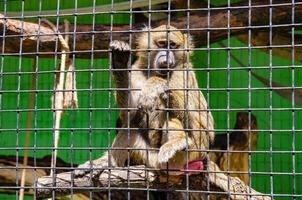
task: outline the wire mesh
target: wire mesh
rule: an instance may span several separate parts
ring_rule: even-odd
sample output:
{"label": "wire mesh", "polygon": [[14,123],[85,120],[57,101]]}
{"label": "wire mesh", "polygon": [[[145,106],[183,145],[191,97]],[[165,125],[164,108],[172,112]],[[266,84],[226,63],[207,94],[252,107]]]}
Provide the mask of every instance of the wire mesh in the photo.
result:
{"label": "wire mesh", "polygon": [[[173,88],[172,91],[182,91],[184,108],[169,107],[173,102],[168,97],[164,110],[168,128],[173,113],[184,113],[181,130],[166,128],[162,125],[156,128],[158,137],[174,131],[184,131],[186,135],[185,159],[186,167],[190,165],[192,152],[205,153],[229,177],[240,177],[248,188],[243,198],[255,198],[253,188],[272,199],[302,199],[302,139],[302,82],[301,51],[302,3],[298,1],[273,0],[261,1],[213,1],[182,0],[153,1],[149,0],[109,1],[60,0],[54,1],[6,1],[0,1],[1,47],[0,82],[0,199],[22,199],[25,192],[25,199],[39,199],[39,178],[51,175],[52,181],[50,199],[56,199],[65,188],[57,184],[59,174],[70,171],[71,180],[67,195],[72,199],[194,199],[235,199],[231,179],[227,179],[227,191],[215,191],[209,177],[205,177],[205,187],[193,188],[196,176],[185,172],[180,187],[173,183],[174,176],[164,176],[165,186],[157,187],[149,173],[164,174],[171,169],[144,165],[137,169],[144,171],[146,177],[144,186],[132,184],[133,156],[134,149],[147,152],[147,159],[162,146],[138,148],[132,146],[133,132],[141,133],[148,144],[146,133],[153,131],[150,127],[140,127],[133,124],[132,112],[140,112],[131,95],[138,91],[129,80],[122,88],[117,88],[114,74],[119,71],[127,72],[131,81],[136,72],[142,71],[146,79],[152,77],[155,70],[153,53],[160,50],[155,46],[152,34],[160,32],[153,29],[158,25],[166,24],[167,53],[185,52],[185,63],[192,63],[193,67],[171,69],[166,78],[170,80],[172,73],[180,72],[185,74],[183,87]],[[107,45],[114,40],[121,40],[130,44],[130,56],[127,69],[114,69],[112,52]],[[194,131],[205,132],[215,131],[216,141],[205,149],[189,148],[189,139]],[[127,151],[127,158],[123,166],[113,166],[110,156],[106,166],[93,166],[93,160],[118,150]],[[170,28],[175,25],[188,38],[192,34],[194,46],[185,45],[177,49],[171,49],[171,35],[177,31]],[[78,106],[58,107],[56,95],[68,93],[79,98]],[[79,164],[89,161],[91,165],[86,170],[89,184],[80,187],[75,180],[79,179],[75,173]],[[208,105],[204,108],[191,108],[189,92],[201,91]],[[194,128],[188,116],[192,113],[206,113],[206,127]],[[107,185],[97,184],[94,175],[98,167],[107,170]],[[68,89],[65,82],[62,90],[56,87],[60,80],[59,75],[67,76],[68,72],[72,72],[72,89]],[[142,69],[130,68],[141,51],[145,53],[147,65]],[[112,144],[117,135],[123,133],[128,134],[122,149],[113,149]],[[118,107],[115,98],[118,91],[126,91],[127,107]],[[61,71],[59,66],[64,54],[75,69]],[[137,36],[147,32],[147,49],[135,48],[143,41],[136,42]],[[196,74],[199,88],[190,88],[188,81],[190,72]],[[127,172],[123,183],[116,185],[116,169]],[[60,37],[69,37],[69,51],[64,53]],[[201,174],[220,174],[206,167]],[[216,129],[210,130],[211,112],[214,119]],[[53,31],[44,21],[45,17],[56,27]],[[120,123],[120,112],[126,113],[126,121]],[[65,31],[64,18],[70,22],[69,31]],[[59,134],[58,147],[55,146],[56,130]],[[236,126],[239,120],[246,120],[240,127]],[[174,84],[167,81],[167,88]],[[58,152],[57,159],[51,156]],[[56,166],[50,163],[56,159]],[[186,52],[194,52],[192,57]],[[59,129],[56,122],[59,116]],[[143,7],[137,2],[143,2]]]}

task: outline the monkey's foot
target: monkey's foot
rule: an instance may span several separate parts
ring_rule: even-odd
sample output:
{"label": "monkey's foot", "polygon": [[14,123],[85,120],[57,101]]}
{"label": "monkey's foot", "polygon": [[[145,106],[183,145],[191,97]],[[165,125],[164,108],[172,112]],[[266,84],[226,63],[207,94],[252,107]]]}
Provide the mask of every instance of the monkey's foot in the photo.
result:
{"label": "monkey's foot", "polygon": [[102,173],[103,169],[100,168],[100,166],[94,164],[89,161],[87,161],[87,162],[78,166],[78,170],[77,168],[74,172],[75,177],[81,177],[86,176],[84,175],[91,176],[92,178],[96,178]]}
{"label": "monkey's foot", "polygon": [[128,61],[130,56],[130,47],[128,43],[122,41],[114,40],[109,45],[109,47],[112,51],[112,65],[114,69],[127,69],[128,65]]}

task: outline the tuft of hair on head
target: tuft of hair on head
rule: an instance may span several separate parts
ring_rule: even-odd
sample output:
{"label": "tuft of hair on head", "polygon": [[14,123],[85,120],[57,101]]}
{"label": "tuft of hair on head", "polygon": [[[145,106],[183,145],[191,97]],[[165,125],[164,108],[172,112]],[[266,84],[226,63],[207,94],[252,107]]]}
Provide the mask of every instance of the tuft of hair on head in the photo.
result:
{"label": "tuft of hair on head", "polygon": [[[146,50],[150,48],[151,44],[149,46],[149,41],[151,41],[151,30],[148,26],[144,25],[144,26],[141,30],[141,31],[135,41],[137,52],[136,51],[136,56],[140,58],[143,58],[147,56],[145,52]],[[141,50],[143,51],[140,51]]]}

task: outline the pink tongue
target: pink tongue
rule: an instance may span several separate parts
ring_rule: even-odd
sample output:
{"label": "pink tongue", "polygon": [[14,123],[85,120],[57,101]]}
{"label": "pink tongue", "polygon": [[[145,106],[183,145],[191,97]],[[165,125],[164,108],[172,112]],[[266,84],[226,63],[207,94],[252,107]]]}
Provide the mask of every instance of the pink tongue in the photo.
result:
{"label": "pink tongue", "polygon": [[204,169],[204,165],[202,161],[198,160],[199,161],[190,161],[188,164],[188,166],[185,164],[182,169],[184,170],[188,169],[186,170],[197,170],[195,171],[184,172],[180,175],[185,175],[187,172],[189,175],[194,174],[198,174],[201,172],[198,172]]}

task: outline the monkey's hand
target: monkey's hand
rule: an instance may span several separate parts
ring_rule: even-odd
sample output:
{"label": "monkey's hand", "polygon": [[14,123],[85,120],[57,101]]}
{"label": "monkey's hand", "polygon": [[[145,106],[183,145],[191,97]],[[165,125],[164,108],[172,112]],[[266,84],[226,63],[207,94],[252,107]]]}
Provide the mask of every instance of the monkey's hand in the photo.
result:
{"label": "monkey's hand", "polygon": [[116,40],[115,40],[110,43],[109,48],[111,49],[112,53],[112,65],[113,69],[127,69],[128,65],[128,61],[130,56],[130,47],[128,43],[122,41]]}
{"label": "monkey's hand", "polygon": [[166,107],[165,103],[168,98],[168,87],[166,84],[162,83],[163,84],[155,84],[157,85],[148,84],[143,87],[141,92],[140,92],[138,100],[138,106],[139,110],[148,114],[150,114],[157,110],[158,109]]}
{"label": "monkey's hand", "polygon": [[[160,164],[164,164],[168,162],[169,160],[175,156],[177,152],[182,151],[192,144],[192,143],[191,139],[182,138],[180,139],[174,139],[169,141],[165,143],[160,147],[158,157],[158,161]],[[172,132],[171,134],[173,134]]]}

